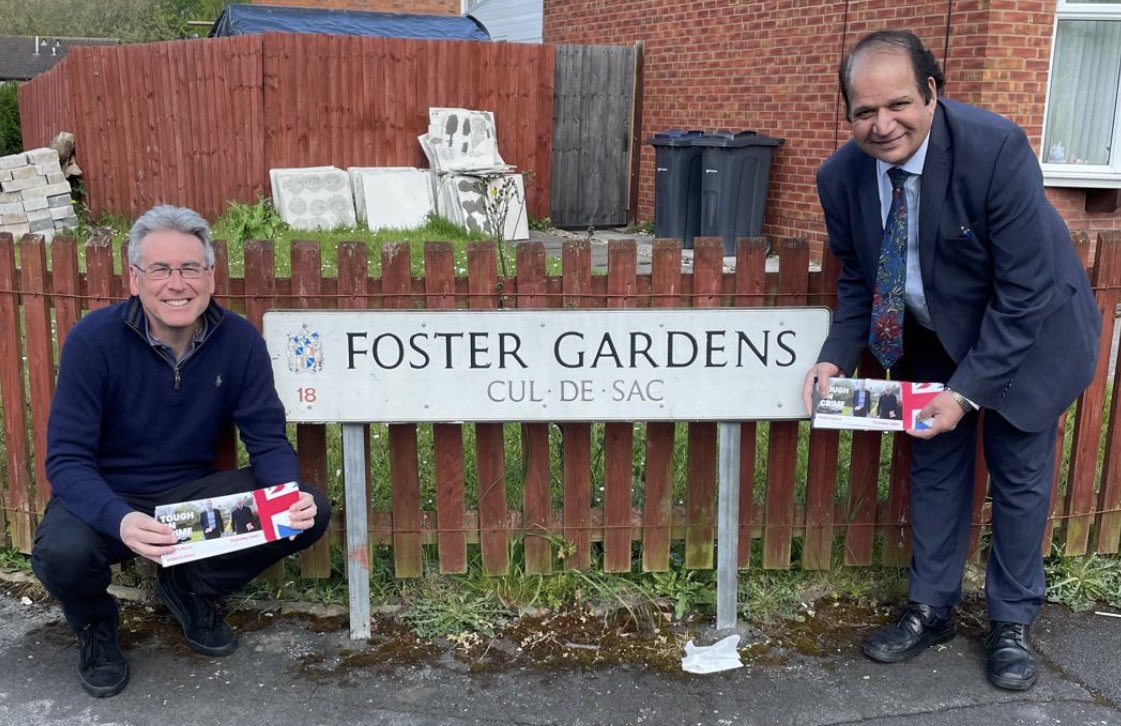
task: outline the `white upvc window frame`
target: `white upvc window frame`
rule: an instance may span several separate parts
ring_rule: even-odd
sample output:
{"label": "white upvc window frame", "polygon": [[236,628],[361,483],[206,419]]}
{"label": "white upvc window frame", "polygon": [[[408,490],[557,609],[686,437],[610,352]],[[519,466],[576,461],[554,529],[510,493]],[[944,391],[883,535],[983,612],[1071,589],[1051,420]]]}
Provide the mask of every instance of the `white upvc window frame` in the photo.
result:
{"label": "white upvc window frame", "polygon": [[[1089,164],[1055,163],[1048,161],[1049,151],[1046,147],[1040,149],[1040,158],[1045,186],[1087,188],[1121,188],[1121,87],[1119,87],[1114,114],[1115,121],[1111,143],[1110,164]],[[1060,21],[1088,21],[1097,20],[1121,22],[1121,4],[1091,3],[1082,3],[1065,0],[1057,0],[1057,4],[1053,29],[1046,102],[1043,115],[1044,123],[1041,146],[1045,144],[1048,137],[1046,125],[1049,117],[1051,98],[1051,84],[1053,79],[1056,43]]]}

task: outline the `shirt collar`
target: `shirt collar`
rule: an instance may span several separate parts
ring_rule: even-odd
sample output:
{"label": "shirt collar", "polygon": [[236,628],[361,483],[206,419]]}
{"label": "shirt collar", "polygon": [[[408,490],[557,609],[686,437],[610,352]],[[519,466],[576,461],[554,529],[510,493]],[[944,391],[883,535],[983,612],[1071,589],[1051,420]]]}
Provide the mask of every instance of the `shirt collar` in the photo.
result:
{"label": "shirt collar", "polygon": [[[192,338],[191,344],[187,350],[191,350],[196,346],[204,339],[208,329],[208,324],[205,314],[198,319],[200,324],[196,333]],[[153,347],[159,347],[168,348],[169,346],[157,339],[151,334],[146,314],[141,316],[144,334],[149,344]]]}
{"label": "shirt collar", "polygon": [[903,165],[897,165],[889,164],[878,159],[876,160],[877,178],[883,178],[888,170],[897,166],[905,171],[917,176],[921,176],[925,163],[930,137],[930,132],[929,130],[921,145],[911,157]]}

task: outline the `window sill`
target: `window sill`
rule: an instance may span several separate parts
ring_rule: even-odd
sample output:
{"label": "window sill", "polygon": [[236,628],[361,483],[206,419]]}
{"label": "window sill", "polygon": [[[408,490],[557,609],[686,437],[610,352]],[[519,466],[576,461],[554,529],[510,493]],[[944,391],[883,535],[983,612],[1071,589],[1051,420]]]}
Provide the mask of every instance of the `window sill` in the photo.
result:
{"label": "window sill", "polygon": [[1068,168],[1060,170],[1050,170],[1043,168],[1044,183],[1045,187],[1070,187],[1088,189],[1098,189],[1121,188],[1121,173],[1101,171],[1073,171]]}

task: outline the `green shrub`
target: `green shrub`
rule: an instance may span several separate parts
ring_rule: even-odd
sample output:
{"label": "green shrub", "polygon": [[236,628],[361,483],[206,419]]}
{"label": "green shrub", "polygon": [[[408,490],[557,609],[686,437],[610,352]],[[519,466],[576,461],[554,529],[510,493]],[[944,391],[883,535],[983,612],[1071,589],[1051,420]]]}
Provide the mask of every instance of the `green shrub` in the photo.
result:
{"label": "green shrub", "polygon": [[14,82],[0,83],[0,156],[14,154],[23,151],[17,92],[18,85]]}
{"label": "green shrub", "polygon": [[214,228],[215,237],[235,242],[243,242],[249,240],[274,240],[287,230],[288,226],[283,222],[273,207],[271,200],[259,196],[256,202],[251,204],[232,201],[228,203],[227,211],[222,217],[215,221]]}

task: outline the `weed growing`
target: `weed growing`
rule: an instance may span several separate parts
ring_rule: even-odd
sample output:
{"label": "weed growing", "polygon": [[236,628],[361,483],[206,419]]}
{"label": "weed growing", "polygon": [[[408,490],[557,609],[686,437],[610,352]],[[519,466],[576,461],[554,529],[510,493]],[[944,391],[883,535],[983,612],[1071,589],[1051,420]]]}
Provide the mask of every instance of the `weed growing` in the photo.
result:
{"label": "weed growing", "polygon": [[270,199],[259,197],[255,204],[236,202],[229,202],[227,212],[215,222],[213,233],[217,239],[244,241],[249,240],[272,240],[288,232],[290,227],[280,219]]}
{"label": "weed growing", "polygon": [[1076,611],[1089,610],[1101,601],[1115,607],[1121,607],[1121,560],[1116,556],[1105,556],[1093,554],[1081,557],[1052,557],[1046,564],[1048,584],[1047,600],[1061,603]]}

